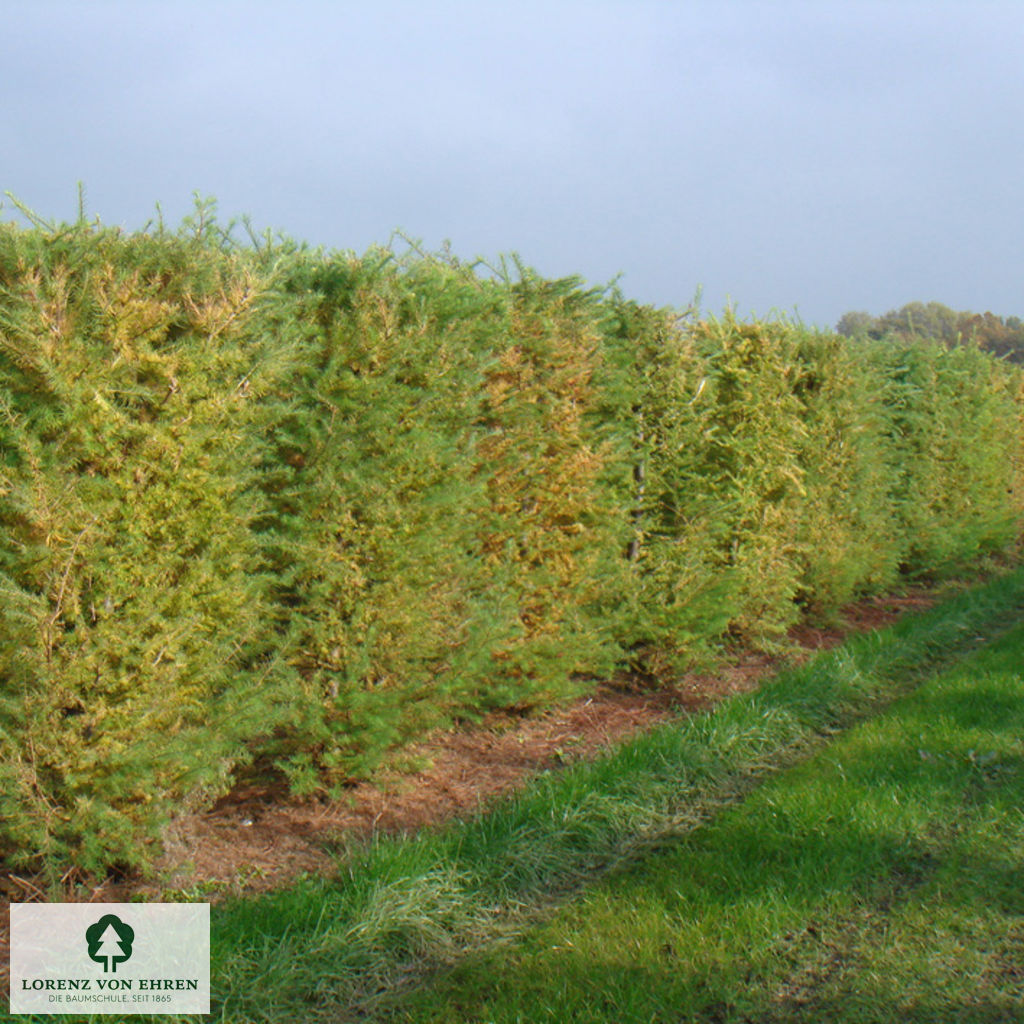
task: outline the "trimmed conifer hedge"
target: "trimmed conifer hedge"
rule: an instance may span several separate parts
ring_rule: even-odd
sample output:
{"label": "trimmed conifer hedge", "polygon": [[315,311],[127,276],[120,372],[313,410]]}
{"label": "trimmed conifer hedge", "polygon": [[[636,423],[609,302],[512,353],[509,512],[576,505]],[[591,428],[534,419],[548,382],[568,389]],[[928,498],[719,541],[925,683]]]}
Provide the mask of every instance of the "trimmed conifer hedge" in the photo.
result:
{"label": "trimmed conifer hedge", "polygon": [[1024,380],[1020,371],[973,348],[942,349],[921,343],[852,341],[781,320],[751,323],[657,310],[570,280],[546,281],[521,265],[490,273],[415,252],[321,253],[285,241],[239,246],[202,209],[180,229],[126,234],[90,223],[0,227],[0,849],[8,862],[101,870],[114,864],[145,864],[172,814],[207,805],[249,766],[278,769],[306,794],[370,773],[385,755],[431,728],[501,707],[536,707],[567,699],[626,664],[660,678],[709,654],[729,636],[769,644],[804,614],[825,615],[853,597],[1017,541],[1024,504]]}

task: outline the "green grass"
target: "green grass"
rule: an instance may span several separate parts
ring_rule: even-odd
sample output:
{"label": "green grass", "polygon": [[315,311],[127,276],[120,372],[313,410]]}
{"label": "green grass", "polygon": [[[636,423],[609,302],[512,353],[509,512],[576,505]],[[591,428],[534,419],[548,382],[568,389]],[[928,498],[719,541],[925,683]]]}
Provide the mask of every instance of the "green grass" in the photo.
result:
{"label": "green grass", "polygon": [[[902,907],[946,865],[943,842],[961,841],[960,821],[992,834],[983,863],[1010,906],[1014,860],[998,824],[1019,824],[1019,725],[1020,679],[994,669],[965,708],[959,689],[930,699],[943,709],[942,730],[930,724],[934,711],[888,713],[892,737],[877,734],[873,756],[855,753],[850,726],[876,716],[940,669],[953,667],[1024,617],[1024,570],[967,591],[879,633],[862,636],[708,713],[680,719],[635,740],[600,761],[549,774],[480,817],[404,839],[384,837],[340,851],[337,878],[305,878],[285,891],[217,905],[212,922],[213,1021],[377,1020],[392,1012],[408,1020],[684,1020],[685,993],[706,1020],[755,1019],[798,1015],[801,1000],[824,991],[814,971],[838,986],[847,977],[832,967],[832,950],[868,951],[880,906]],[[949,919],[965,949],[989,951],[989,972],[1020,954],[1020,929],[990,949],[969,931],[979,923]],[[926,835],[899,831],[877,789],[888,771],[906,798],[892,810],[933,829]],[[934,815],[908,795],[920,790],[932,801],[946,793],[952,806]],[[989,813],[995,794],[1015,785],[1003,819]],[[966,810],[957,803],[957,771],[973,781]],[[988,901],[994,929],[1003,927],[1004,909]]]}
{"label": "green grass", "polygon": [[476,957],[409,1000],[399,1020],[436,1022],[747,1022],[1024,1021],[1024,625],[1019,627],[770,782],[698,830],[610,877],[514,945]]}

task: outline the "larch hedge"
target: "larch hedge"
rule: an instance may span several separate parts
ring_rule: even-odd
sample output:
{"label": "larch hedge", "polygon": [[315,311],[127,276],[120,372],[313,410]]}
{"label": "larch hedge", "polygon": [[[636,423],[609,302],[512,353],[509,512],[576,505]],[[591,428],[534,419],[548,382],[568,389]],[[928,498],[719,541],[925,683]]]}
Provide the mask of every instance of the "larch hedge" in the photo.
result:
{"label": "larch hedge", "polygon": [[572,279],[547,281],[516,261],[482,270],[419,252],[328,253],[281,240],[241,245],[202,208],[179,229],[124,233],[95,223],[0,225],[0,851],[10,864],[94,870],[149,862],[172,815],[209,804],[246,770],[281,771],[300,794],[371,774],[387,754],[434,728],[501,708],[546,706],[579,694],[623,666],[663,680],[735,640],[770,645],[803,616],[825,616],[850,599],[1017,543],[1024,506],[1024,380],[1019,369],[968,346],[950,349],[915,340],[850,340],[782,319],[749,322],[648,307]]}

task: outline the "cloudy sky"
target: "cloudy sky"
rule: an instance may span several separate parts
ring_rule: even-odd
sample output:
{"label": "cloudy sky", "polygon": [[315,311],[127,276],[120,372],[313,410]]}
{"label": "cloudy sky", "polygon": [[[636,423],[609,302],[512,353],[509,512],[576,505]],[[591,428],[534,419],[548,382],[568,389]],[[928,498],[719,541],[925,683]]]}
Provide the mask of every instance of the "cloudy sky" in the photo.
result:
{"label": "cloudy sky", "polygon": [[[827,326],[851,308],[880,313],[913,300],[936,300],[957,308],[1024,316],[1024,4],[1019,0],[776,0],[246,0],[0,0],[0,186],[49,219],[74,219],[81,180],[91,217],[137,229],[161,209],[171,223],[188,213],[194,192],[216,197],[223,218],[247,214],[256,224],[329,249],[364,250],[400,229],[435,250],[446,240],[464,258],[513,251],[549,277],[576,274],[597,285],[617,276],[626,295],[659,305],[686,306],[700,287],[708,312],[732,304],[744,315],[776,310]],[[16,216],[8,200],[0,218]]]}

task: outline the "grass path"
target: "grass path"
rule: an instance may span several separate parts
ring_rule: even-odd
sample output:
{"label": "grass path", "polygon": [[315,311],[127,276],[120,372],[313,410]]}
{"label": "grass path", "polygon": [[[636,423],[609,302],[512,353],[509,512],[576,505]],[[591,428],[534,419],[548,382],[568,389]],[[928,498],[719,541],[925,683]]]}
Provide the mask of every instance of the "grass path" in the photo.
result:
{"label": "grass path", "polygon": [[600,883],[513,946],[476,957],[412,998],[396,1017],[407,1022],[762,1022],[1024,1022],[1024,626],[1020,626],[768,783],[703,827]]}

